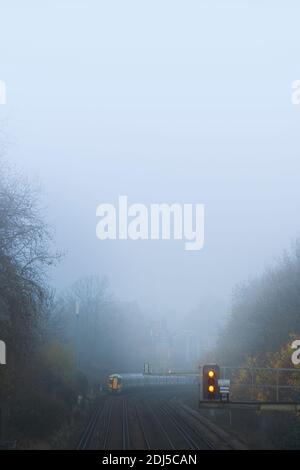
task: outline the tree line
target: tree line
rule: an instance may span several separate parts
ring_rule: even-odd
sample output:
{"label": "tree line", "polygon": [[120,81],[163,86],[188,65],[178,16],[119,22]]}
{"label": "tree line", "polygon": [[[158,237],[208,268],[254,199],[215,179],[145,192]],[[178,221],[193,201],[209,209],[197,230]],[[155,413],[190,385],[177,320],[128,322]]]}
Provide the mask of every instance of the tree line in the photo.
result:
{"label": "tree line", "polygon": [[[232,301],[232,310],[219,337],[216,352],[217,357],[224,365],[242,365],[251,357],[255,357],[257,363],[263,365],[268,363],[267,356],[274,355],[291,343],[293,338],[300,338],[300,241],[298,240],[292,246],[290,250],[285,252],[262,275],[235,288]],[[289,360],[289,366],[293,367],[293,363]]]}
{"label": "tree line", "polygon": [[48,278],[49,268],[60,261],[61,255],[54,250],[51,230],[42,216],[39,192],[25,179],[11,172],[1,162],[0,173],[0,339],[6,343],[6,365],[0,365],[0,399],[2,431],[2,439],[16,439],[22,442],[27,439],[40,439],[56,432],[80,413],[78,406],[79,397],[86,397],[104,383],[107,374],[115,370],[142,370],[147,333],[143,316],[135,303],[119,302],[110,294],[107,281],[96,276],[80,280],[63,292],[57,293],[50,288]]}
{"label": "tree line", "polygon": [[[220,334],[214,356],[220,365],[233,366],[241,366],[243,369],[232,369],[231,400],[240,400],[276,402],[299,402],[300,380],[299,366],[292,363],[292,344],[295,339],[300,339],[300,242],[296,241],[290,250],[285,252],[277,261],[260,276],[237,287],[234,292],[231,312]],[[237,430],[253,441],[253,445],[263,448],[299,449],[300,431],[300,420],[297,413],[275,411],[266,413],[247,412],[234,414]]]}

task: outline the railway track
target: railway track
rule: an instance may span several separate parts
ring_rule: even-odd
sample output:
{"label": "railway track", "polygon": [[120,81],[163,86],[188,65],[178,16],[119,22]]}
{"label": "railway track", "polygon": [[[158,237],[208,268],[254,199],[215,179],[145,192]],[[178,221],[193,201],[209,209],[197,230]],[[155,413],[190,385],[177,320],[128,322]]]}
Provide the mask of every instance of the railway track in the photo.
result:
{"label": "railway track", "polygon": [[[122,450],[130,450],[130,435],[129,431],[128,408],[128,404],[126,398],[121,401],[116,401],[112,398],[108,400],[101,416],[101,422],[100,431],[97,433],[104,438],[102,440],[100,436],[99,443],[102,449],[109,450],[114,443],[117,437],[113,431],[117,428],[113,419],[113,410],[114,406],[121,406],[121,415],[120,419],[121,429],[121,440],[119,444],[122,442],[121,446]],[[115,415],[119,408],[116,408],[114,415]]]}
{"label": "railway track", "polygon": [[123,450],[129,450],[130,448],[130,437],[129,433],[128,414],[128,404],[126,398],[125,399],[124,397],[122,406],[123,410],[122,417],[122,444]]}
{"label": "railway track", "polygon": [[110,435],[111,421],[112,414],[113,402],[110,400],[106,408],[103,416],[104,426],[103,438],[103,442],[102,446],[104,450],[108,449],[108,444]]}
{"label": "railway track", "polygon": [[[245,450],[249,448],[242,442],[234,437],[229,435],[221,429],[211,429],[212,423],[208,422],[207,418],[205,418],[185,405],[182,409],[185,414],[191,417],[194,423],[198,423],[202,426],[209,427],[211,432],[218,438],[219,444],[223,444],[226,448],[230,450],[234,450],[238,449],[241,450]],[[215,449],[216,445],[211,442],[208,438],[204,438],[202,433],[202,438],[207,444],[211,449]],[[200,434],[199,430],[197,434]]]}
{"label": "railway track", "polygon": [[[186,440],[191,446],[190,448],[194,450],[198,450],[205,447],[211,450],[215,450],[215,445],[201,433],[196,430],[188,421],[182,421],[182,420],[174,408],[167,403],[163,407],[164,410],[169,416],[173,421],[175,425],[178,429],[183,435]],[[190,436],[193,434],[194,438]]]}
{"label": "railway track", "polygon": [[162,407],[161,405],[161,410],[162,414],[168,418],[172,423],[177,432],[180,434],[183,440],[186,444],[188,450],[199,450],[199,446],[197,442],[192,438],[190,434],[186,431],[185,426],[182,425],[177,418],[173,412],[173,410],[163,405]]}
{"label": "railway track", "polygon": [[92,440],[100,417],[103,412],[105,405],[101,404],[100,404],[92,415],[76,447],[76,450],[85,450],[89,449]]}
{"label": "railway track", "polygon": [[152,417],[157,426],[160,430],[165,439],[168,444],[170,449],[175,450],[176,450],[176,447],[171,438],[168,431],[166,429],[165,425],[163,425],[153,408],[152,408],[148,402],[146,406]]}
{"label": "railway track", "polygon": [[89,449],[120,450],[139,449],[156,450],[160,449],[167,450],[185,449],[190,450],[225,448],[238,448],[230,445],[230,440],[226,441],[226,434],[216,428],[214,432],[209,422],[206,427],[201,419],[197,420],[197,414],[187,407],[176,402],[176,406],[169,400],[145,394],[144,396],[131,394],[126,396],[112,396],[104,398],[91,417],[76,447],[79,450]]}
{"label": "railway track", "polygon": [[143,439],[145,444],[145,448],[148,450],[152,449],[151,448],[150,442],[147,434],[145,428],[140,412],[138,408],[138,404],[135,404],[135,414],[138,425]]}

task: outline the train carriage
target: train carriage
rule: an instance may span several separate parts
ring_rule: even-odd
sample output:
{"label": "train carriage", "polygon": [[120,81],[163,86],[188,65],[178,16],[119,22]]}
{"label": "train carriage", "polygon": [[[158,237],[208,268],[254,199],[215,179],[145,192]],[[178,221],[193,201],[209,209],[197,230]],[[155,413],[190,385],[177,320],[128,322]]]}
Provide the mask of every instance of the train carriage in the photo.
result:
{"label": "train carriage", "polygon": [[171,374],[165,374],[167,375],[160,374],[154,375],[156,374],[111,374],[108,378],[107,386],[109,391],[113,393],[120,393],[124,390],[127,390],[135,388],[164,386],[185,385],[190,385],[198,383],[198,379],[197,375]]}

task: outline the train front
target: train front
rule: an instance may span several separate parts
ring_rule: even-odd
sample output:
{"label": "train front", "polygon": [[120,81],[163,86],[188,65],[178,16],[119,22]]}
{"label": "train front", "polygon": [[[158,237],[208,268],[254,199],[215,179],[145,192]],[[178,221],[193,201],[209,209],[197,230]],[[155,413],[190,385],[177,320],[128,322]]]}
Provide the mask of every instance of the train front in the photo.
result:
{"label": "train front", "polygon": [[122,377],[118,374],[113,374],[108,377],[107,387],[109,392],[114,393],[120,393],[122,389]]}

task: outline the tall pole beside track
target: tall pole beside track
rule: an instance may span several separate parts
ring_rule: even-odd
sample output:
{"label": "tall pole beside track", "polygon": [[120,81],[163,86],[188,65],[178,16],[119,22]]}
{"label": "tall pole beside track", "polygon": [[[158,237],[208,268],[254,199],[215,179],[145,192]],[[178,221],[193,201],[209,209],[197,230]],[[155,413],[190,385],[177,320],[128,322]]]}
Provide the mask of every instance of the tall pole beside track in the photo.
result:
{"label": "tall pole beside track", "polygon": [[79,317],[80,305],[78,301],[76,301],[75,306],[75,314],[76,320],[75,330],[76,328],[75,335],[75,344],[76,352],[75,350],[76,358],[76,369],[79,370]]}

